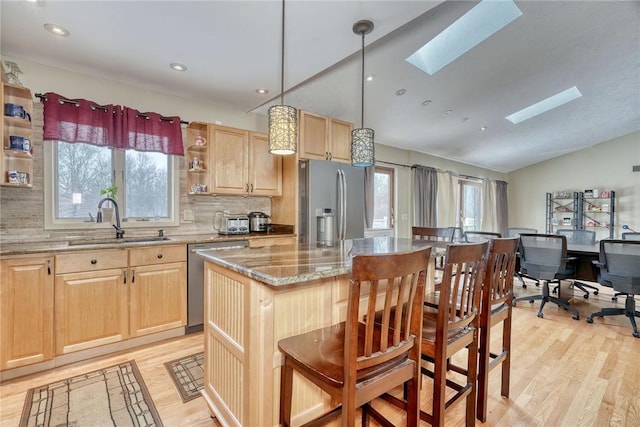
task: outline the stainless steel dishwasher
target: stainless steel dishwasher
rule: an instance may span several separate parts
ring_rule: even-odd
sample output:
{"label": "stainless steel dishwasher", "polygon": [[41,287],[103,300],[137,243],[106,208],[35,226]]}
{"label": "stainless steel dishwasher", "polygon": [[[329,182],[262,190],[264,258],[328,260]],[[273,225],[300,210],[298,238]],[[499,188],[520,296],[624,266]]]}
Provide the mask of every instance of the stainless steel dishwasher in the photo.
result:
{"label": "stainless steel dishwasher", "polygon": [[204,310],[204,259],[195,252],[199,250],[222,250],[226,249],[248,247],[248,240],[236,240],[234,241],[215,242],[192,244],[187,245],[188,252],[187,257],[188,261],[187,282],[187,290],[188,314],[187,325],[185,329],[186,334],[198,332],[203,330]]}

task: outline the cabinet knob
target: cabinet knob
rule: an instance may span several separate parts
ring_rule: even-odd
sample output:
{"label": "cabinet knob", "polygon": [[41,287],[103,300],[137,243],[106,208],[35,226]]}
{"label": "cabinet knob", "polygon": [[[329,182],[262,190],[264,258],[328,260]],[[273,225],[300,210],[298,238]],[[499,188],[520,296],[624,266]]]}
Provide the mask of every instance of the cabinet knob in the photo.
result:
{"label": "cabinet knob", "polygon": [[158,259],[162,259],[163,258],[163,254],[161,253],[160,252],[157,256]]}
{"label": "cabinet knob", "polygon": [[97,264],[97,260],[95,259],[93,259],[89,262],[93,265]]}

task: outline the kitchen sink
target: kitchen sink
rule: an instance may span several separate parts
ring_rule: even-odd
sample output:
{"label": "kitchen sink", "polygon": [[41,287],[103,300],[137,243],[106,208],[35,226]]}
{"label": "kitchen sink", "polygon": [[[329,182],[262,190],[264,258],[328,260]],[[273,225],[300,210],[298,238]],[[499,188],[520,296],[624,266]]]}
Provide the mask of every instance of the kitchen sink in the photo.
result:
{"label": "kitchen sink", "polygon": [[102,239],[88,239],[68,240],[68,246],[91,245],[119,244],[134,243],[157,242],[171,240],[171,238],[164,236],[151,236],[147,237],[135,237],[119,239],[114,238]]}

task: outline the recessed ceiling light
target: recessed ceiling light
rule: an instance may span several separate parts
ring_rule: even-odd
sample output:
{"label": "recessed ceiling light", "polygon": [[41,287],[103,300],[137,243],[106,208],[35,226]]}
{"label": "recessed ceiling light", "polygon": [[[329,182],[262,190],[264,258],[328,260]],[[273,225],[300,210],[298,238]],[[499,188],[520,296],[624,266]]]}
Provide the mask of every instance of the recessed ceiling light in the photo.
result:
{"label": "recessed ceiling light", "polygon": [[178,63],[171,63],[170,66],[173,70],[183,72],[187,70],[187,68],[185,65]]}
{"label": "recessed ceiling light", "polygon": [[423,101],[421,105],[423,106],[427,106],[431,104],[432,101],[430,100],[427,100]]}
{"label": "recessed ceiling light", "polygon": [[484,126],[480,128],[480,131],[486,131],[487,130],[487,126]]}
{"label": "recessed ceiling light", "polygon": [[443,116],[447,116],[451,114],[452,112],[452,110],[450,109],[448,110],[447,110],[443,112]]}
{"label": "recessed ceiling light", "polygon": [[463,123],[469,120],[467,119],[469,118],[465,117],[461,119],[462,124]]}
{"label": "recessed ceiling light", "polygon": [[262,95],[263,94],[268,94],[269,91],[266,89],[257,89],[256,92],[257,93]]}
{"label": "recessed ceiling light", "polygon": [[401,96],[405,94],[406,93],[406,89],[398,89],[395,93],[396,96]]}
{"label": "recessed ceiling light", "polygon": [[44,28],[50,32],[56,35],[64,37],[69,36],[69,33],[70,34],[68,30],[58,25],[47,23],[48,24],[44,24]]}
{"label": "recessed ceiling light", "polygon": [[501,29],[523,14],[512,0],[504,1],[483,0],[405,60],[428,74],[432,75]]}
{"label": "recessed ceiling light", "polygon": [[506,117],[505,118],[515,124],[517,124],[528,119],[553,109],[582,96],[579,90],[575,86],[564,91],[543,100],[537,103],[523,109]]}
{"label": "recessed ceiling light", "polygon": [[370,81],[374,80],[374,75],[370,75],[366,77],[366,81]]}

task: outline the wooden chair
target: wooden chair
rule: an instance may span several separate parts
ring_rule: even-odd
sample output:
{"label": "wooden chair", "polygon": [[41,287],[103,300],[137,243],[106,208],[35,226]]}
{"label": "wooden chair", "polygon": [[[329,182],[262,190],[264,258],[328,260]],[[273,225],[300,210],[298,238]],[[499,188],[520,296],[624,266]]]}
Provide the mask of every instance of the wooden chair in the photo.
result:
{"label": "wooden chair", "polygon": [[[422,227],[412,226],[412,236],[414,240],[440,241],[443,242],[453,242],[455,227],[436,228],[432,227]],[[443,270],[444,257],[434,258],[434,265],[436,270]],[[437,280],[439,285],[440,278],[438,276]]]}
{"label": "wooden chair", "polygon": [[473,243],[480,242],[503,237],[500,233],[493,232],[473,231],[466,231],[464,234],[464,238],[465,242],[469,243]]}
{"label": "wooden chair", "polygon": [[[501,395],[508,398],[509,396],[511,347],[511,336],[513,285],[515,264],[519,242],[519,236],[510,238],[498,238],[490,241],[489,252],[483,287],[480,317],[479,364],[477,402],[477,417],[481,422],[486,422],[489,378],[489,372],[498,366],[502,366],[501,385]],[[491,329],[502,322],[502,350],[499,354],[490,353]]]}
{"label": "wooden chair", "polygon": [[[478,334],[481,291],[485,275],[485,268],[489,242],[471,244],[454,244],[447,247],[445,258],[443,281],[438,292],[432,293],[438,299],[432,304],[425,303],[421,347],[421,356],[423,360],[421,372],[433,379],[433,408],[431,414],[421,409],[419,418],[434,426],[444,426],[445,411],[453,404],[466,400],[466,426],[474,426],[476,415],[476,391],[478,352]],[[455,354],[467,348],[467,368],[458,367],[449,363],[450,358]],[[383,397],[391,403],[402,408],[406,404],[403,400],[387,393]],[[454,378],[447,375],[449,369],[465,376],[465,382],[461,383]],[[457,392],[446,400],[447,386]]]}
{"label": "wooden chair", "polygon": [[[380,421],[381,415],[366,404],[381,394],[405,383],[408,395],[407,416],[407,425],[415,427],[418,423],[419,401],[420,354],[419,347],[421,334],[424,287],[431,248],[427,247],[413,252],[382,255],[358,255],[353,258],[346,319],[343,323],[279,340],[278,347],[285,357],[281,372],[280,423],[285,426],[290,426],[294,371],[315,384],[331,396],[332,402],[338,404],[332,411],[308,423],[315,425],[325,422],[342,413],[342,426],[353,426],[357,407],[363,406],[363,423],[367,424],[369,416]],[[397,305],[411,308],[398,315],[392,308]],[[376,325],[374,318],[375,310],[381,310],[380,323]]]}

